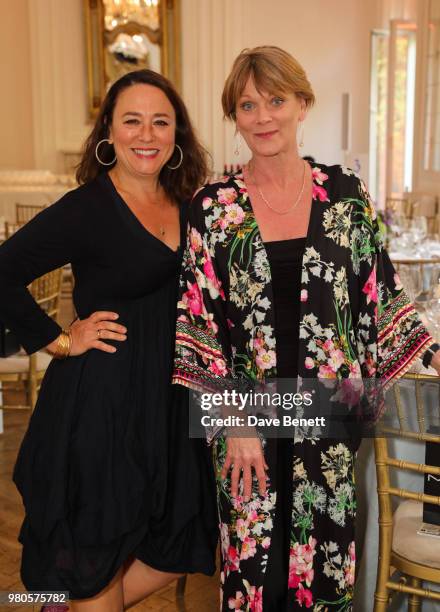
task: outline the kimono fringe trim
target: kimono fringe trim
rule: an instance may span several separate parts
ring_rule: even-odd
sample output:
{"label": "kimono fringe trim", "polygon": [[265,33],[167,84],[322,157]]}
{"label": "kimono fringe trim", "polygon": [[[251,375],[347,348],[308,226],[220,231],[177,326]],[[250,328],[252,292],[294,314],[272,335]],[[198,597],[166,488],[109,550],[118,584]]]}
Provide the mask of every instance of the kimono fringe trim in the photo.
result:
{"label": "kimono fringe trim", "polygon": [[[411,331],[411,335],[403,340],[396,349],[389,354],[388,358],[383,357],[383,364],[380,369],[381,371],[385,373],[389,370],[393,370],[393,364],[401,361],[409,352],[411,356],[415,349],[417,351],[420,344],[429,334],[423,326],[419,326]],[[379,351],[383,347],[384,343],[379,343]]]}
{"label": "kimono fringe trim", "polygon": [[172,384],[178,384],[194,391],[202,392],[206,390],[204,386],[196,381],[189,378],[185,374],[181,374],[179,371],[175,371],[175,373],[172,378]]}
{"label": "kimono fringe trim", "polygon": [[172,384],[181,384],[196,391],[205,392],[218,392],[222,390],[227,386],[226,379],[209,375],[206,370],[196,365],[180,360],[175,360],[175,367],[172,379]]}
{"label": "kimono fringe trim", "polygon": [[407,372],[415,360],[421,356],[426,350],[426,346],[433,343],[433,338],[428,334],[427,334],[420,339],[421,345],[413,352],[411,356],[407,358],[403,365],[399,368],[398,364],[402,362],[403,357],[398,360],[397,364],[390,369],[388,373],[383,375],[386,380],[383,388],[385,392],[400,378]]}
{"label": "kimono fringe trim", "polygon": [[[172,384],[179,384],[193,391],[204,392],[210,391],[215,392],[219,390],[217,385],[210,386],[201,382],[199,378],[192,378],[187,372],[176,369],[174,372],[172,379]],[[207,444],[212,445],[214,441],[220,437],[225,428],[222,426],[215,426],[213,427],[205,427],[206,439]]]}
{"label": "kimono fringe trim", "polygon": [[[426,345],[432,344],[433,338],[429,335],[423,339],[423,343],[412,355],[406,363],[401,368],[391,372],[390,376],[388,376],[382,388],[382,392],[384,393],[390,389],[409,369],[415,360],[421,356],[426,350]],[[383,414],[385,407],[385,402],[382,398],[378,412],[375,414],[374,421],[376,424],[379,421]]]}

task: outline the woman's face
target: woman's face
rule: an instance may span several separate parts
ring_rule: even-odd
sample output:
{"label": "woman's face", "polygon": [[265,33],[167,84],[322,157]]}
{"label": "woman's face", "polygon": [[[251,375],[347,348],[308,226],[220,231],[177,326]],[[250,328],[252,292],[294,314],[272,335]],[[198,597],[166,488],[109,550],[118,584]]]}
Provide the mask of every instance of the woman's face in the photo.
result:
{"label": "woman's face", "polygon": [[136,84],[127,88],[120,93],[115,104],[109,138],[113,143],[117,159],[118,168],[139,176],[158,176],[162,168],[172,156],[175,145],[175,134],[176,120],[174,108],[162,89],[146,84]]}
{"label": "woman's face", "polygon": [[253,79],[249,78],[236,106],[236,126],[254,155],[273,156],[283,152],[297,151],[296,137],[298,122],[304,120],[306,113],[306,107],[305,102],[294,94],[275,95],[264,91],[259,92],[256,88]]}

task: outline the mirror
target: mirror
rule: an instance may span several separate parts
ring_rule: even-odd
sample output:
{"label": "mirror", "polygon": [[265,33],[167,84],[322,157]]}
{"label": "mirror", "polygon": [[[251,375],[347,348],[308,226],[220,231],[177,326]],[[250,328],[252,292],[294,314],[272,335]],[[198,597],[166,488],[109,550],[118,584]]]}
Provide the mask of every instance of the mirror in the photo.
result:
{"label": "mirror", "polygon": [[425,97],[425,119],[424,142],[424,169],[430,171],[440,171],[440,0],[430,0],[429,7],[427,51]]}
{"label": "mirror", "polygon": [[179,17],[179,0],[84,0],[87,47],[89,110],[91,118],[95,117],[107,90],[112,83],[125,74],[134,70],[149,68],[169,77],[178,89],[180,88]]}

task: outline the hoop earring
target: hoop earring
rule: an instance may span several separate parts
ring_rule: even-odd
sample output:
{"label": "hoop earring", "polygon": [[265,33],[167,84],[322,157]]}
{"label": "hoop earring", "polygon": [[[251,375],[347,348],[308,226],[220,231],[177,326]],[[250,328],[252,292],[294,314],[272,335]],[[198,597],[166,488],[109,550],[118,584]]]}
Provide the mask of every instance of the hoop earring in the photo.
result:
{"label": "hoop earring", "polygon": [[117,159],[116,154],[113,160],[109,162],[105,162],[101,160],[98,153],[98,149],[101,144],[105,142],[108,142],[110,146],[112,144],[109,139],[102,139],[102,140],[98,142],[95,148],[95,156],[97,160],[101,165],[108,166],[112,165],[116,160]]}
{"label": "hoop earring", "polygon": [[[304,145],[304,124],[305,123],[301,122],[297,131],[297,137],[299,141],[298,144],[298,145],[301,149]],[[298,134],[299,131],[299,136]]]}
{"label": "hoop earring", "polygon": [[182,164],[183,160],[183,152],[181,147],[176,142],[175,147],[176,148],[177,148],[180,154],[180,159],[177,165],[173,166],[167,165],[167,169],[168,168],[171,170],[175,170],[179,168]]}
{"label": "hoop earring", "polygon": [[242,138],[240,132],[236,131],[235,136],[235,142],[234,155],[237,157],[239,157],[241,153]]}

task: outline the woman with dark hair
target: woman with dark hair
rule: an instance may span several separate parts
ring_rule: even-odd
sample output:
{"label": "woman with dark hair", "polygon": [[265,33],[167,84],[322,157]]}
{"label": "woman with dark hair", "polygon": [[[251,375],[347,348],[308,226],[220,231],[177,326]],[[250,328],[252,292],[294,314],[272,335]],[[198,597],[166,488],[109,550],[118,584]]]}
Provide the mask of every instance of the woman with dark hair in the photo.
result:
{"label": "woman with dark hair", "polygon": [[[207,175],[206,153],[197,140],[183,102],[168,80],[148,69],[127,74],[110,88],[85,148],[76,176],[81,186],[38,215],[0,247],[0,318],[16,333],[28,354],[45,347],[54,357],[48,369],[16,464],[14,479],[23,498],[26,514],[19,538],[23,545],[22,580],[28,590],[70,592],[71,610],[119,612],[185,572],[213,573],[217,531],[213,496],[203,494],[212,485],[205,445],[188,437],[186,390],[171,385],[177,286],[185,226],[185,203]],[[73,297],[78,318],[64,331],[34,303],[26,287],[36,277],[71,262],[75,281]]]}

